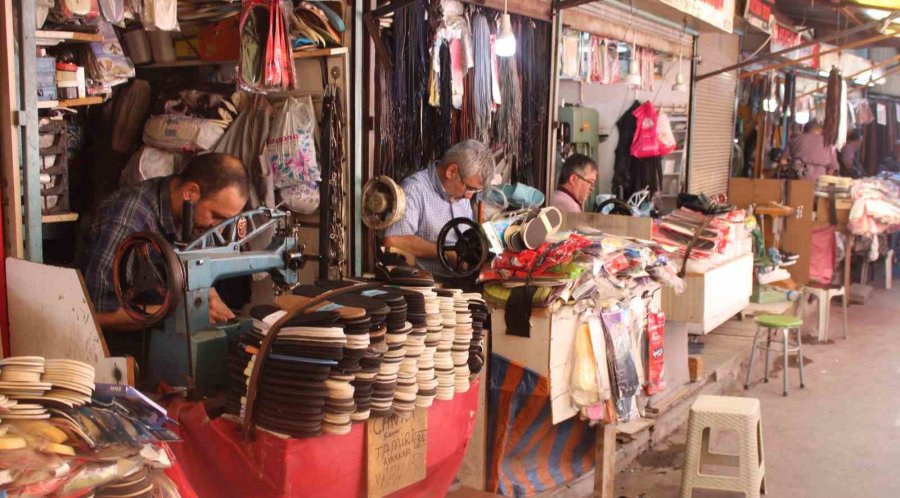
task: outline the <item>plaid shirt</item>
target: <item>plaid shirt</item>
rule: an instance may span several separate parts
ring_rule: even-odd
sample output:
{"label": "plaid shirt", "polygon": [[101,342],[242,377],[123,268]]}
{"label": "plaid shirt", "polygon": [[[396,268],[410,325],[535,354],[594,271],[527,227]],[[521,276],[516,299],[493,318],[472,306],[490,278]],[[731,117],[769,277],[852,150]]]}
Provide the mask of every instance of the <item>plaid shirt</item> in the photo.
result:
{"label": "plaid shirt", "polygon": [[[451,203],[437,175],[434,162],[427,168],[411,175],[403,181],[402,188],[406,196],[406,210],[402,219],[386,229],[385,236],[396,236],[415,235],[432,242],[436,242],[440,231],[451,219],[458,217],[473,219],[471,201],[464,198]],[[417,258],[417,265],[439,278],[449,276],[437,259]],[[451,232],[448,236],[447,242],[455,242],[456,236]]]}
{"label": "plaid shirt", "polygon": [[159,233],[169,240],[175,240],[176,228],[171,210],[168,177],[147,180],[136,187],[119,190],[103,201],[98,208],[93,223],[87,231],[84,242],[86,260],[82,268],[89,293],[93,301],[97,312],[114,312],[120,308],[113,284],[113,264],[117,247],[127,236],[140,231],[149,231]]}

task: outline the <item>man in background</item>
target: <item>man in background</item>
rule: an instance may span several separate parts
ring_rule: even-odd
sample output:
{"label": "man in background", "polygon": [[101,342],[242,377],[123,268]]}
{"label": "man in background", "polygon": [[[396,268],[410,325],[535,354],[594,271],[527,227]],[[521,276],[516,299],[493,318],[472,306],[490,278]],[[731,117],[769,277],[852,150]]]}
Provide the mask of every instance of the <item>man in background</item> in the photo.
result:
{"label": "man in background", "polygon": [[598,168],[596,163],[588,156],[581,154],[574,154],[565,161],[561,170],[558,187],[551,196],[550,205],[559,209],[561,213],[582,212],[585,201],[592,191],[598,175]]}
{"label": "man in background", "polygon": [[822,134],[823,128],[818,122],[810,121],[804,127],[804,132],[792,139],[789,145],[790,160],[801,159],[806,165],[806,174],[804,179],[815,181],[824,174],[834,174],[840,169],[834,145],[826,145]]}
{"label": "man in background", "polygon": [[860,131],[855,129],[850,132],[847,137],[847,141],[841,152],[840,158],[842,175],[857,178],[864,176],[862,166],[858,158],[860,148],[862,140],[862,135]]}

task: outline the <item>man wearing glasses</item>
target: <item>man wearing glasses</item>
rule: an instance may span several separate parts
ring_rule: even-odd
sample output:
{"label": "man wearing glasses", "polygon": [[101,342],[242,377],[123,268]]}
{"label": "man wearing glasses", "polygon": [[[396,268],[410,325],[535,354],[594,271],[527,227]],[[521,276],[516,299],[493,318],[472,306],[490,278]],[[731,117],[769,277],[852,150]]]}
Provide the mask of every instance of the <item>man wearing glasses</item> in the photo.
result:
{"label": "man wearing glasses", "polygon": [[[487,178],[494,172],[495,164],[492,153],[487,146],[477,140],[466,140],[455,145],[445,152],[441,159],[433,163],[427,168],[411,175],[403,181],[402,187],[406,197],[406,210],[402,219],[385,230],[384,247],[399,249],[416,257],[417,265],[438,278],[447,276],[438,259],[436,242],[440,231],[452,218],[463,217],[473,219],[472,197],[483,189]],[[452,242],[456,239],[450,233],[448,240]]]}
{"label": "man wearing glasses", "polygon": [[551,196],[550,205],[559,209],[561,213],[576,212],[582,212],[585,201],[592,191],[598,175],[598,169],[596,164],[590,157],[580,154],[573,154],[564,163],[560,175],[558,188]]}

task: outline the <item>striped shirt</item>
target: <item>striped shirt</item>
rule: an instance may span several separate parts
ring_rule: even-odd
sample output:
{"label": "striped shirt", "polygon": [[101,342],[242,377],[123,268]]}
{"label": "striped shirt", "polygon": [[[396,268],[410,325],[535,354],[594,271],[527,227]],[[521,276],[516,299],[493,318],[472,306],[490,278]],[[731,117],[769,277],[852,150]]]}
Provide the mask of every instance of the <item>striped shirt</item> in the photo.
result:
{"label": "striped shirt", "polygon": [[149,179],[135,187],[119,190],[103,201],[98,207],[92,224],[85,234],[84,244],[86,260],[82,267],[88,291],[98,313],[113,312],[120,309],[113,282],[113,265],[117,247],[129,235],[142,231],[158,232],[170,241],[175,241],[176,229],[171,207],[169,188],[169,177]]}
{"label": "striped shirt", "polygon": [[[473,212],[470,199],[463,198],[451,203],[437,175],[434,162],[427,168],[411,175],[402,182],[402,188],[406,197],[406,210],[402,219],[386,229],[385,237],[395,236],[416,235],[430,242],[436,242],[441,229],[453,218],[462,217],[473,219]],[[417,265],[437,277],[447,277],[448,273],[443,268],[439,260],[426,258],[417,258]],[[455,242],[456,236],[451,232],[446,240],[451,243]]]}

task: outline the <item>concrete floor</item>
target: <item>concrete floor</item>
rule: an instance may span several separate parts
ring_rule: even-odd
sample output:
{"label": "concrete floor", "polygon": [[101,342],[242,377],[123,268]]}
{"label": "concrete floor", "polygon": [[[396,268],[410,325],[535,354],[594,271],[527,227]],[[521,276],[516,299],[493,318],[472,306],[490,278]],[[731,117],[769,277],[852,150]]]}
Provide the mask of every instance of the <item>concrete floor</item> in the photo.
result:
{"label": "concrete floor", "polygon": [[[826,344],[804,343],[805,390],[799,389],[797,362],[792,360],[789,371],[790,395],[782,397],[781,355],[775,354],[773,360],[775,367],[768,384],[758,383],[733,395],[759,397],[762,406],[764,447],[767,469],[768,496],[778,498],[877,498],[900,497],[900,331],[900,287],[890,291],[876,289],[867,305],[849,308],[850,338],[843,340],[839,299],[832,305],[830,339]],[[686,427],[682,427],[667,443],[641,455],[633,465],[617,475],[616,487],[619,496],[630,498],[665,498],[679,496]],[[721,435],[713,442],[726,452],[731,443],[727,436]],[[695,497],[733,496],[698,492]]]}

